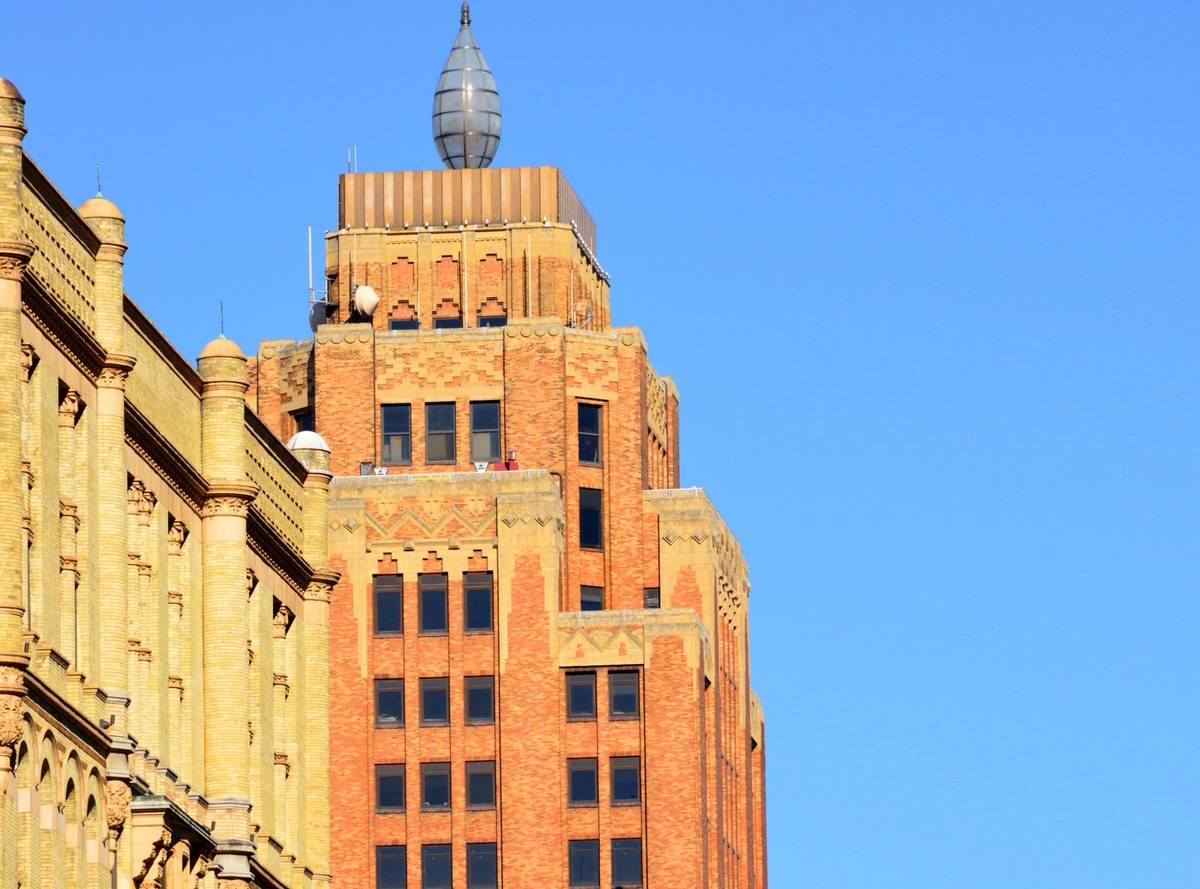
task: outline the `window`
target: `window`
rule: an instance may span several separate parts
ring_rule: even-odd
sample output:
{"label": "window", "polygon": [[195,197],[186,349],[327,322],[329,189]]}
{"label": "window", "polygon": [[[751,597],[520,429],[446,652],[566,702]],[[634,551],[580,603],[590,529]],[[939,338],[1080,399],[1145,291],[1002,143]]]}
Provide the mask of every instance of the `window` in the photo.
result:
{"label": "window", "polygon": [[611,800],[614,805],[640,803],[640,757],[614,757],[610,760],[611,782]]}
{"label": "window", "polygon": [[570,840],[569,845],[569,887],[599,887],[599,840]]}
{"label": "window", "polygon": [[426,463],[454,463],[456,459],[456,409],[454,403],[432,403],[426,405]]}
{"label": "window", "polygon": [[381,452],[381,460],[384,465],[402,465],[411,463],[411,409],[409,404],[393,404],[381,406],[381,427],[382,431]]}
{"label": "window", "polygon": [[389,331],[398,331],[415,330],[419,329],[419,322],[416,317],[405,319],[389,319]]}
{"label": "window", "polygon": [[406,846],[380,846],[376,847],[376,889],[406,889]]}
{"label": "window", "polygon": [[422,725],[444,725],[449,723],[449,711],[448,678],[422,678],[420,682],[420,721]]}
{"label": "window", "polygon": [[630,839],[612,839],[612,878],[614,887],[627,887],[631,889],[643,886],[642,873],[642,854],[641,847],[642,843],[640,837]]}
{"label": "window", "polygon": [[596,404],[580,403],[578,407],[578,444],[579,452],[578,459],[581,464],[601,465],[602,456],[601,451],[601,405]]}
{"label": "window", "polygon": [[294,429],[296,433],[307,431],[314,431],[314,416],[311,409],[303,409],[291,413],[294,423]]}
{"label": "window", "polygon": [[492,595],[493,589],[492,574],[488,572],[472,572],[464,575],[464,628],[466,632],[492,632]]}
{"label": "window", "polygon": [[579,494],[579,512],[580,546],[589,549],[603,549],[602,501],[602,490],[590,488],[581,488]]}
{"label": "window", "polygon": [[461,316],[452,316],[450,317],[440,317],[434,319],[434,325],[435,329],[461,329],[463,325]]}
{"label": "window", "polygon": [[596,715],[596,674],[592,672],[566,673],[567,695],[567,715],[569,719],[594,719]]}
{"label": "window", "polygon": [[479,327],[483,328],[502,327],[507,324],[507,314],[499,315],[480,315],[477,320]]}
{"label": "window", "polygon": [[467,802],[468,808],[495,808],[495,761],[466,762]]}
{"label": "window", "polygon": [[468,724],[490,724],[494,722],[494,676],[476,676],[464,678],[465,720]]}
{"label": "window", "polygon": [[406,800],[405,783],[405,767],[402,763],[393,765],[376,765],[376,809],[380,812],[404,812]]}
{"label": "window", "polygon": [[597,762],[595,758],[567,759],[568,787],[568,804],[574,806],[596,806],[598,798]]}
{"label": "window", "polygon": [[447,574],[421,574],[419,578],[419,628],[421,633],[432,634],[443,634],[448,631],[447,614]]}
{"label": "window", "polygon": [[447,844],[430,844],[422,846],[422,889],[452,889],[451,845]]}
{"label": "window", "polygon": [[375,629],[375,635],[398,635],[403,633],[402,593],[404,579],[399,575],[378,575],[373,578]]}
{"label": "window", "polygon": [[404,723],[404,679],[376,679],[375,684],[375,724],[379,727],[402,727]]}
{"label": "window", "polygon": [[497,852],[495,843],[468,843],[467,848],[467,889],[497,889]]}
{"label": "window", "polygon": [[450,809],[450,763],[426,763],[421,765],[421,778],[422,808],[428,810],[437,810]]}
{"label": "window", "polygon": [[661,603],[660,588],[644,588],[644,608],[651,609],[657,609],[661,607]]}
{"label": "window", "polygon": [[637,672],[609,672],[610,705],[610,718],[637,718],[639,714],[639,676]]}
{"label": "window", "polygon": [[471,461],[476,462],[490,462],[499,460],[501,455],[500,446],[500,403],[495,401],[487,402],[472,402],[470,406],[471,412]]}
{"label": "window", "polygon": [[581,587],[581,611],[598,611],[603,610],[604,605],[603,588],[598,586],[589,586],[585,585]]}

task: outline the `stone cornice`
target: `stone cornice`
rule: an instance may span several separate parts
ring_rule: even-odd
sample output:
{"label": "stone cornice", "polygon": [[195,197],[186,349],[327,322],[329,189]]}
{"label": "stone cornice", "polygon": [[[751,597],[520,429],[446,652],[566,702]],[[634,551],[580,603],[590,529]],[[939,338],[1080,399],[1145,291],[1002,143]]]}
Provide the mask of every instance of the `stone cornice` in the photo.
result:
{"label": "stone cornice", "polygon": [[204,478],[150,421],[130,402],[126,400],[125,429],[126,442],[196,512],[200,512],[208,487]]}
{"label": "stone cornice", "polygon": [[99,377],[108,356],[105,350],[91,333],[87,330],[52,297],[45,291],[36,279],[27,276],[23,284],[23,309],[36,328],[68,358],[86,377],[94,382]]}
{"label": "stone cornice", "polygon": [[313,569],[301,555],[290,547],[282,537],[266,520],[259,509],[252,505],[247,516],[247,542],[251,550],[279,575],[298,594],[302,595],[313,573]]}

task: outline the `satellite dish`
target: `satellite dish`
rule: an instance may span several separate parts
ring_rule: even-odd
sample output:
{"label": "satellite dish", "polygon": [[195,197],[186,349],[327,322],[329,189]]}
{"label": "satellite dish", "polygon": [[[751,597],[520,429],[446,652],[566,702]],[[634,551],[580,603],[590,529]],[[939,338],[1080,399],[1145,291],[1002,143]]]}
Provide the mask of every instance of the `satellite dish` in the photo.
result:
{"label": "satellite dish", "polygon": [[372,317],[380,302],[380,298],[374,288],[368,285],[359,285],[354,289],[353,300],[353,307],[357,313],[365,317]]}

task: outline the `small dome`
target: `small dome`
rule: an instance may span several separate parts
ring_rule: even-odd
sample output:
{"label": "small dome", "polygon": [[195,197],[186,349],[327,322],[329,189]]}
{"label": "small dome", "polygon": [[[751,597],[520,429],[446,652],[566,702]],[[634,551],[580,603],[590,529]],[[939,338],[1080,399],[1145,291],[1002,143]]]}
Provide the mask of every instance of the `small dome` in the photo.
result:
{"label": "small dome", "polygon": [[290,451],[299,450],[315,450],[319,451],[330,452],[330,448],[322,436],[312,431],[302,431],[295,434],[287,443],[287,447]]}
{"label": "small dome", "polygon": [[471,30],[469,3],[462,4],[461,27],[436,88],[433,111],[433,136],[443,162],[452,169],[489,167],[498,149],[501,135],[501,116],[500,99],[493,76]]}
{"label": "small dome", "polygon": [[207,344],[199,355],[199,359],[218,358],[245,358],[244,354],[235,342],[227,338],[223,334]]}
{"label": "small dome", "polygon": [[116,205],[101,195],[98,194],[82,204],[78,211],[80,217],[86,220],[91,219],[106,219],[124,221],[124,216]]}
{"label": "small dome", "polygon": [[0,77],[0,98],[9,99],[13,99],[22,102],[26,101],[23,96],[15,85],[10,81],[4,78]]}

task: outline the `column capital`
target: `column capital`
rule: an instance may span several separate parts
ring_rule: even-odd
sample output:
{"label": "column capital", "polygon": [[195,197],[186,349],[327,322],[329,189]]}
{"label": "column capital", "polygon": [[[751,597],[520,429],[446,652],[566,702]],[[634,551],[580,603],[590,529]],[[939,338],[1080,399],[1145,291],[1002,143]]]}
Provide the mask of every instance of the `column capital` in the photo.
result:
{"label": "column capital", "polygon": [[27,242],[19,241],[0,240],[0,279],[21,280],[25,268],[33,254],[33,245]]}
{"label": "column capital", "polygon": [[117,353],[109,353],[106,357],[97,379],[97,387],[124,390],[128,375],[136,364],[136,357]]}
{"label": "column capital", "polygon": [[203,517],[226,515],[245,517],[248,513],[249,506],[260,490],[257,485],[245,483],[221,483],[211,485],[205,497],[202,512]]}

